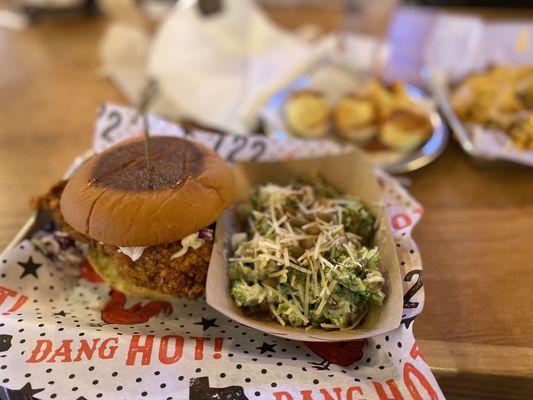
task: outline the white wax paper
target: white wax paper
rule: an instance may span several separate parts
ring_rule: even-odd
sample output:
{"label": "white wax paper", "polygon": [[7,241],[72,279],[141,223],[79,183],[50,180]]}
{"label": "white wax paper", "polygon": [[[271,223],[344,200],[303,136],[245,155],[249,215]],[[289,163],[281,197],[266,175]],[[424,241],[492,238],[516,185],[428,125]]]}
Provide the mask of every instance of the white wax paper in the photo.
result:
{"label": "white wax paper", "polygon": [[[410,233],[422,214],[422,207],[390,176],[377,171],[387,214],[397,246],[404,284],[404,310],[402,324],[396,330],[365,340],[341,343],[317,344],[289,341],[246,328],[210,309],[203,300],[152,301],[123,295],[101,282],[73,246],[72,241],[56,232],[42,232],[32,241],[26,240],[1,256],[0,266],[0,392],[14,399],[32,395],[39,399],[135,399],[222,400],[263,399],[284,400],[333,398],[338,399],[444,399],[443,395],[413,337],[413,319],[421,312],[424,302],[421,259]],[[298,157],[343,151],[338,145],[317,141],[292,141],[277,142],[260,137],[224,137],[204,132],[187,132],[177,126],[154,117],[150,119],[153,133],[189,137],[217,149],[224,157],[239,160]],[[108,104],[102,108],[96,125],[94,149],[100,151],[122,139],[140,133],[139,127],[130,125],[131,109]],[[35,247],[46,242],[46,256]]]}

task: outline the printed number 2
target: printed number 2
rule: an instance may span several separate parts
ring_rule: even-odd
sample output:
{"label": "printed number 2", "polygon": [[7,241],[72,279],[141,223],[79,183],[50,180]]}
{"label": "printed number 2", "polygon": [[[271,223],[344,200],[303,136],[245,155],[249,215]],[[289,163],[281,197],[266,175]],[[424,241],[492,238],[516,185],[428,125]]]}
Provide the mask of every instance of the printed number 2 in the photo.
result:
{"label": "printed number 2", "polygon": [[410,289],[405,293],[404,298],[404,308],[414,308],[418,307],[419,303],[410,301],[414,296],[423,286],[423,273],[421,269],[417,269],[408,272],[405,276],[403,281],[410,282],[415,274],[417,276],[416,281]]}
{"label": "printed number 2", "polygon": [[101,134],[104,139],[109,142],[112,142],[112,138],[110,137],[110,133],[120,125],[122,121],[122,117],[120,113],[116,111],[113,111],[108,115],[107,120],[109,121],[109,125],[105,128],[104,129]]}
{"label": "printed number 2", "polygon": [[235,146],[228,154],[227,159],[230,163],[235,161],[235,156],[246,146],[247,142],[247,138],[243,136],[236,136],[233,138],[233,142]]}
{"label": "printed number 2", "polygon": [[257,149],[256,151],[251,158],[251,161],[256,161],[265,153],[266,149],[266,144],[262,141],[255,141],[251,146],[252,149]]}

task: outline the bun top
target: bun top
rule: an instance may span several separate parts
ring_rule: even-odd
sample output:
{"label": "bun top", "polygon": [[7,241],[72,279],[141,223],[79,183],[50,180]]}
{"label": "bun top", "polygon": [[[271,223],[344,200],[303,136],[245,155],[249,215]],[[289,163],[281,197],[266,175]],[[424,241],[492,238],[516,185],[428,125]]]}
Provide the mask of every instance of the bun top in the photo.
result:
{"label": "bun top", "polygon": [[129,247],[157,245],[176,241],[215,222],[222,210],[234,199],[234,179],[230,167],[216,153],[202,145],[185,139],[161,136],[152,136],[151,140],[152,170],[147,169],[143,138],[135,138],[120,143],[92,157],[75,172],[66,185],[60,201],[60,208],[65,220],[71,227],[95,240],[108,244]]}

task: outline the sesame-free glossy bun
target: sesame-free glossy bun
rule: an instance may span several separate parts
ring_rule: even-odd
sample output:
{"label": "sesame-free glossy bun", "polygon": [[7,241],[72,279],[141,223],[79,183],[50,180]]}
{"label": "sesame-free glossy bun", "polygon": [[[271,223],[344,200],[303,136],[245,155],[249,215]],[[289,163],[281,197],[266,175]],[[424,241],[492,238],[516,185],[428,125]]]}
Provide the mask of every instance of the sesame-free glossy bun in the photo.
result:
{"label": "sesame-free glossy bun", "polygon": [[230,167],[213,151],[200,144],[181,138],[153,136],[151,140],[152,170],[147,169],[143,138],[135,138],[120,143],[90,158],[69,180],[62,194],[60,205],[61,212],[65,220],[71,227],[95,240],[108,244],[128,247],[157,245],[176,241],[215,222],[222,210],[234,199],[234,179]]}

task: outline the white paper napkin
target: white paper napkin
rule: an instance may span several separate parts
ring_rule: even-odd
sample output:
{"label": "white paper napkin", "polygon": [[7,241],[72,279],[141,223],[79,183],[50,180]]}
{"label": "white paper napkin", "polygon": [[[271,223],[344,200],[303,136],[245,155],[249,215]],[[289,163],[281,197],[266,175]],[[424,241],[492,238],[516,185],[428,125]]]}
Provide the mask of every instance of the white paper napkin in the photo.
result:
{"label": "white paper napkin", "polygon": [[[238,0],[226,0],[223,12],[205,17],[195,7],[177,6],[162,24],[147,48],[144,41],[146,34],[141,28],[112,26],[102,42],[101,51],[104,70],[132,103],[137,102],[142,88],[149,76],[157,79],[161,87],[162,95],[152,108],[152,112],[174,119],[184,117],[231,132],[242,134],[250,132],[257,123],[259,110],[275,92],[288,84],[322,60],[330,58],[349,66],[356,70],[369,70],[378,57],[383,63],[389,55],[388,47],[372,37],[350,34],[341,37],[330,35],[312,43],[275,25],[254,2],[242,2]],[[144,53],[142,60],[137,56]]]}
{"label": "white paper napkin", "polygon": [[236,133],[247,133],[253,126],[258,107],[264,102],[271,92],[289,82],[311,64],[322,57],[334,44],[332,38],[326,38],[313,46],[274,25],[254,3],[235,0],[227,0],[223,12],[206,18],[194,6],[186,9],[177,8],[162,25],[153,42],[148,67],[149,72],[160,84],[165,96],[172,100],[180,113],[206,124],[224,128]]}

